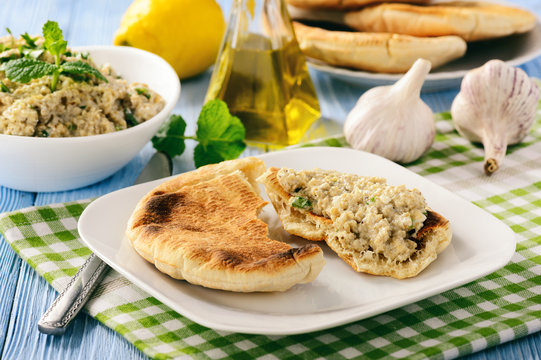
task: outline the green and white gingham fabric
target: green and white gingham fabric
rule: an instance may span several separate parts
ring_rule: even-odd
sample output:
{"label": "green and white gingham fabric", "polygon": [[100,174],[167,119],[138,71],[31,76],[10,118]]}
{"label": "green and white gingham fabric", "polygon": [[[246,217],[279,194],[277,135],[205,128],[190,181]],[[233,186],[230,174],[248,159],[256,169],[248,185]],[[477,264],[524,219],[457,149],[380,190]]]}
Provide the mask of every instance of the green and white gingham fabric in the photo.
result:
{"label": "green and white gingham fabric", "polygon": [[[482,173],[483,148],[471,144],[454,132],[451,121],[444,116],[437,121],[438,135],[431,151],[409,168],[442,185],[491,213],[512,228],[518,239],[517,249],[510,263],[501,270],[464,286],[371,318],[327,330],[292,336],[269,336],[232,333],[208,329],[178,314],[113,271],[109,273],[85,308],[89,314],[119,333],[151,358],[235,358],[239,359],[328,358],[347,359],[359,357],[364,359],[421,358],[447,359],[467,354],[541,330],[541,140],[541,124],[537,123],[523,144],[511,148],[502,168],[490,178]],[[81,244],[76,228],[78,218],[89,201],[29,208],[0,215],[0,231],[18,254],[59,291],[64,287],[91,252]]]}

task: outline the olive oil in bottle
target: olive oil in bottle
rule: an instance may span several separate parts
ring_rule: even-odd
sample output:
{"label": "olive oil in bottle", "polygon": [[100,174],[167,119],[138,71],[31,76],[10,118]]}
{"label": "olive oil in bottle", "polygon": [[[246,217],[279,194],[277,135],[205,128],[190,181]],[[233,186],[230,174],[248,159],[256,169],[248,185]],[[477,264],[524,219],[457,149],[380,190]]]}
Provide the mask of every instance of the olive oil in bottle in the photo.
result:
{"label": "olive oil in bottle", "polygon": [[[212,76],[207,94],[206,101],[217,98],[225,100],[232,114],[238,116],[245,126],[247,141],[252,142],[284,146],[297,143],[314,121],[320,117],[318,99],[303,56],[292,32],[283,34],[274,34],[251,32],[236,32],[236,38],[230,35],[236,31],[228,31]],[[285,25],[291,25],[287,16]]]}

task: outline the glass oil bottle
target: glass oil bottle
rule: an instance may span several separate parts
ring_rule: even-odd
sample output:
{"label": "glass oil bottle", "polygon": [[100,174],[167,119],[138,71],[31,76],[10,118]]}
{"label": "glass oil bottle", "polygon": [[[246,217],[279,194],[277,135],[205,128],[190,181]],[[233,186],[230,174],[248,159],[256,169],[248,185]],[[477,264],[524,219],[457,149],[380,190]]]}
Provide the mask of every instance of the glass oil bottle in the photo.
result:
{"label": "glass oil bottle", "polygon": [[238,116],[245,126],[247,142],[285,146],[297,143],[314,121],[321,117],[317,96],[307,68],[304,56],[301,52],[294,34],[285,2],[281,0],[234,0],[224,40],[211,79],[205,101],[219,98],[226,102],[232,114]]}

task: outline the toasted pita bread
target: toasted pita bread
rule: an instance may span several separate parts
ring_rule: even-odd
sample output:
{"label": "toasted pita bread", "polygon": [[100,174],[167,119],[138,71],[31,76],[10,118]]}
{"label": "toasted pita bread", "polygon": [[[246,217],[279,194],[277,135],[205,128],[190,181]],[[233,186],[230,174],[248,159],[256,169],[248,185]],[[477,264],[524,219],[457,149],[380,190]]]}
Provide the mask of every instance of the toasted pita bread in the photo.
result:
{"label": "toasted pita bread", "polygon": [[322,250],[317,246],[307,245],[296,249],[282,242],[267,238],[267,225],[256,216],[259,211],[266,203],[259,197],[255,178],[265,170],[262,160],[254,158],[246,158],[202,167],[195,171],[181,175],[158,186],[140,200],[128,223],[127,235],[134,249],[144,258],[155,265],[157,269],[177,279],[184,279],[191,283],[211,288],[242,292],[265,291],[283,291],[298,283],[305,283],[314,280],[324,265]]}
{"label": "toasted pita bread", "polygon": [[360,10],[346,13],[344,17],[345,24],[359,31],[370,32],[387,32],[422,37],[445,36],[452,35],[459,36],[468,41],[485,40],[509,35],[517,33],[524,33],[534,29],[537,17],[528,11],[516,8],[492,3],[457,1],[451,2],[438,3],[428,6],[423,6],[408,4],[388,3],[364,8]]}
{"label": "toasted pita bread", "polygon": [[[311,240],[322,240],[356,271],[402,279],[415,276],[428,266],[448,245],[452,236],[448,220],[426,207],[424,219],[413,227],[414,219],[420,215],[412,204],[410,212],[406,211],[395,216],[389,214],[389,206],[404,207],[403,199],[392,195],[393,187],[385,184],[384,179],[376,178],[366,183],[365,178],[334,172],[324,172],[319,178],[309,172],[296,172],[290,169],[270,168],[257,180],[263,184],[285,230],[292,234]],[[310,194],[313,198],[309,208],[301,208],[295,207],[296,196],[290,192]],[[397,190],[411,192],[414,204],[423,204],[425,199],[415,190],[408,190],[399,186]],[[377,234],[372,238],[356,231],[372,231]],[[400,219],[411,217],[411,224],[400,223]],[[371,191],[375,191],[364,200],[359,200],[359,194],[367,195]],[[372,196],[382,196],[381,204],[377,204]],[[357,191],[361,185],[368,189],[366,193]],[[319,206],[319,202],[333,205],[327,207]],[[384,186],[368,188],[380,182]],[[332,193],[332,197],[325,195],[325,189]],[[414,203],[420,195],[423,202],[418,203]],[[386,227],[376,224],[392,224]],[[377,220],[375,227],[371,222]],[[373,201],[372,209],[368,204]],[[385,187],[391,190],[386,193]],[[410,224],[412,228],[406,232]]]}
{"label": "toasted pita bread", "polygon": [[315,27],[307,26],[294,21],[294,29],[302,52],[307,56],[335,66],[347,67],[375,72],[396,73],[405,73],[417,59],[423,58],[431,62],[433,69],[463,56],[466,50],[466,42],[458,36],[446,36],[431,38],[422,38],[404,35],[385,33],[368,33],[337,31],[330,31]]}
{"label": "toasted pita bread", "polygon": [[[385,0],[286,0],[289,4],[297,7],[306,8],[315,8],[338,9],[350,9],[362,7],[368,5],[386,2],[389,2]],[[432,0],[393,0],[393,2],[421,3],[428,3]]]}

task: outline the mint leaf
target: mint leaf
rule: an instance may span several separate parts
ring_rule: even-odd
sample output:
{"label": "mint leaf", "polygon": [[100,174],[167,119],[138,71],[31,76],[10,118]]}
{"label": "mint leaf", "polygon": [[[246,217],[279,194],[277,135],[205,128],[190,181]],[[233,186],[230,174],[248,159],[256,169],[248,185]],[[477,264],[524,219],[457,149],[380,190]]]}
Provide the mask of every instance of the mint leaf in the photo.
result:
{"label": "mint leaf", "polygon": [[244,142],[245,136],[245,129],[239,118],[231,115],[225,102],[215,99],[204,105],[198,119],[196,136],[199,143],[194,151],[194,160],[196,167],[208,164],[237,158],[244,150],[246,146]]}
{"label": "mint leaf", "polygon": [[56,59],[56,64],[59,65],[59,57],[65,53],[67,48],[67,42],[63,39],[63,35],[62,31],[59,27],[57,22],[51,21],[47,21],[44,25],[42,30],[44,39],[44,46]]}
{"label": "mint leaf", "polygon": [[53,78],[51,82],[51,91],[55,91],[61,70],[58,68],[60,64],[60,59],[62,55],[66,52],[67,48],[67,42],[63,38],[62,30],[59,27],[57,22],[51,21],[47,21],[44,25],[42,30],[44,39],[44,46],[50,54],[54,56],[55,60],[56,69],[53,74]]}
{"label": "mint leaf", "polygon": [[31,49],[35,49],[38,47],[35,41],[36,41],[37,38],[32,38],[26,31],[25,33],[20,36],[25,40],[26,44],[27,47]]}
{"label": "mint leaf", "polygon": [[89,64],[81,61],[75,61],[73,62],[67,62],[61,65],[61,71],[63,74],[76,75],[92,75],[99,79],[104,80],[102,81],[108,82],[106,78],[96,69]]}
{"label": "mint leaf", "polygon": [[211,146],[211,147],[204,148],[200,143],[194,148],[194,163],[196,168],[198,168],[205,165],[219,163],[225,159],[220,155],[218,151]]}
{"label": "mint leaf", "polygon": [[[0,64],[4,65],[6,62],[20,58],[15,54],[11,54],[7,56],[0,57]],[[4,70],[4,68],[3,66],[0,70]]]}
{"label": "mint leaf", "polygon": [[180,115],[171,115],[167,122],[165,122],[155,136],[151,140],[154,148],[158,151],[164,152],[172,158],[183,153],[185,149],[185,137],[184,135],[186,127],[186,123]]}
{"label": "mint leaf", "polygon": [[46,63],[42,61],[31,58],[19,58],[21,59],[11,60],[4,64],[5,75],[12,81],[15,81],[21,83],[26,83],[34,79],[53,74],[57,68],[55,65]]}
{"label": "mint leaf", "polygon": [[194,163],[197,168],[205,165],[217,163],[226,160],[237,159],[244,150],[246,146],[243,142],[221,143],[217,142],[213,142],[206,145],[198,144],[194,150]]}

